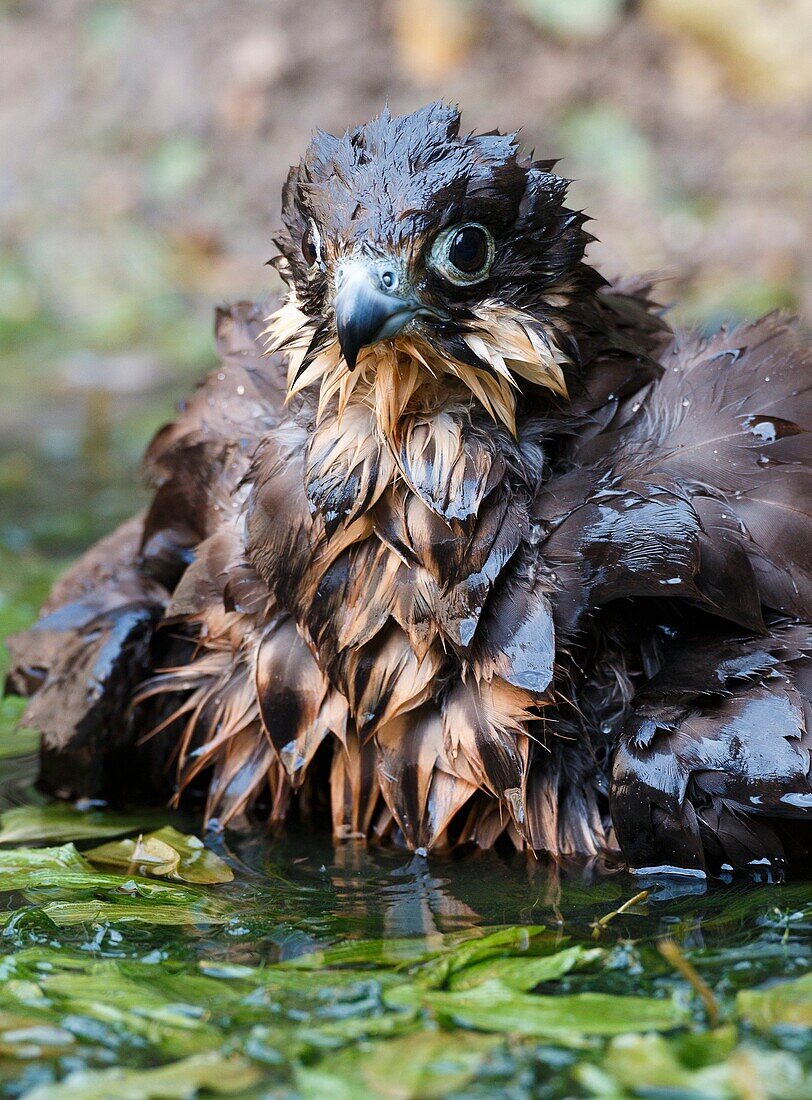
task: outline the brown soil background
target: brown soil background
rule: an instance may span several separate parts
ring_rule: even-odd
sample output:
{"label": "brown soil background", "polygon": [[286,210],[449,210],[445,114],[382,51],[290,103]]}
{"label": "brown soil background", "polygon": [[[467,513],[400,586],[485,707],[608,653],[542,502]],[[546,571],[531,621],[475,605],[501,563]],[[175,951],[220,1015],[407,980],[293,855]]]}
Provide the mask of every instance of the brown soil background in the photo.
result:
{"label": "brown soil background", "polygon": [[[274,290],[275,275],[267,266],[282,180],[316,126],[335,131],[370,117],[388,100],[393,110],[406,111],[436,97],[460,103],[470,128],[518,128],[541,156],[561,155],[560,172],[575,179],[573,201],[594,216],[592,257],[607,274],[654,270],[666,276],[660,295],[683,321],[709,326],[783,306],[812,315],[812,266],[808,241],[812,190],[812,6],[804,0],[547,0],[348,0],[341,4],[318,0],[6,0],[0,5],[0,344],[5,354],[0,390],[0,492],[21,514],[2,517],[18,542],[47,508],[43,472],[74,466],[101,491],[127,484],[148,430],[169,411],[170,400],[211,362],[210,320],[213,303]],[[91,530],[81,525],[67,542],[80,544],[124,510],[122,500],[96,500]]]}

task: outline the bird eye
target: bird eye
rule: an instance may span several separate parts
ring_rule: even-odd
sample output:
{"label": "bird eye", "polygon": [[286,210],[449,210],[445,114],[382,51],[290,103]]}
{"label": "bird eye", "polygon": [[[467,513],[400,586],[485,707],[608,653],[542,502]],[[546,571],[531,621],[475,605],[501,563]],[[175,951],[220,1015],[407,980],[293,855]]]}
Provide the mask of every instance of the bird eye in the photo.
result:
{"label": "bird eye", "polygon": [[492,234],[483,226],[475,222],[448,229],[439,234],[432,247],[429,262],[436,271],[451,282],[460,285],[467,285],[479,282],[487,276],[493,261],[495,248]]}
{"label": "bird eye", "polygon": [[302,253],[306,263],[311,267],[315,265],[321,258],[321,239],[314,221],[311,219],[308,227],[302,237]]}

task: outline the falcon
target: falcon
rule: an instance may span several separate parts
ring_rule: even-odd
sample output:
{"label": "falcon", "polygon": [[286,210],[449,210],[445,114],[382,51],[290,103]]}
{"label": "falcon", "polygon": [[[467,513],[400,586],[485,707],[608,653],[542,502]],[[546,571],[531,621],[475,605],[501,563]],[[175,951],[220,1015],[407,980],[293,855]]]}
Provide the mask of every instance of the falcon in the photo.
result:
{"label": "falcon", "polygon": [[789,320],[777,314],[709,336],[671,330],[643,280],[609,283],[586,262],[586,216],[566,206],[567,181],[521,150],[516,134],[463,132],[458,109],[436,102],[405,117],[381,116],[338,137],[319,131],[285,184],[276,266],[289,291],[278,308],[244,303],[217,311],[216,341],[223,362],[147,450],[145,465],[155,491],[149,507],[90,550],[56,585],[37,623],[12,640],[9,690],[31,697],[24,722],[43,731],[42,783],[60,797],[167,798],[199,806],[214,828],[331,820],[335,840],[399,845],[417,851],[503,847],[563,857],[617,857],[636,870],[671,867],[700,875],[759,865],[809,867],[812,809],[812,514],[812,357]]}

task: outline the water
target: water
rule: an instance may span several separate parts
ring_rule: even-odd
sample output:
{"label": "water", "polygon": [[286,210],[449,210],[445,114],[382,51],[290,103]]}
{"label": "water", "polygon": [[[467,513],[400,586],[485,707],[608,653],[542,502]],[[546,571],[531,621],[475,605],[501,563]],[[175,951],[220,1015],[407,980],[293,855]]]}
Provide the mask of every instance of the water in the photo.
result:
{"label": "water", "polygon": [[[578,865],[562,869],[524,858],[427,859],[400,851],[331,846],[328,837],[299,829],[277,839],[262,834],[209,837],[209,846],[234,873],[231,881],[203,887],[139,874],[133,866],[111,875],[56,843],[90,820],[98,836],[76,842],[86,852],[123,826],[105,811],[64,820],[65,810],[44,808],[36,820],[51,839],[0,848],[0,889],[6,911],[0,951],[0,1095],[44,1097],[186,1096],[196,1082],[207,1095],[294,1097],[556,1096],[808,1096],[812,1000],[812,908],[808,883],[711,883],[654,876],[649,882]],[[4,761],[0,798],[6,827],[20,828],[20,809],[45,802],[30,788],[36,761],[32,755]],[[682,976],[656,947],[674,941],[691,977]],[[698,974],[711,991],[710,1010],[690,982]],[[630,909],[598,923],[642,890],[649,890]],[[138,809],[125,833],[138,834]],[[183,831],[196,823],[170,814]]]}

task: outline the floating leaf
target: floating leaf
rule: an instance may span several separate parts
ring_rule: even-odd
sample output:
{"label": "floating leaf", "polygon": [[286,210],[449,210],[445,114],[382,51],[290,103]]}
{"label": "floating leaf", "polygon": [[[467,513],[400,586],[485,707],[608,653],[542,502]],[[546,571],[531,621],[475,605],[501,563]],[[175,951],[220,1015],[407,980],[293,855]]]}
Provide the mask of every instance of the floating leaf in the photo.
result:
{"label": "floating leaf", "polygon": [[378,1016],[363,1012],[337,1020],[319,1020],[314,1027],[297,1027],[297,1040],[302,1046],[302,1050],[309,1053],[334,1049],[346,1045],[353,1045],[362,1040],[400,1035],[406,1033],[413,1033],[420,1030],[421,1024],[417,1008],[396,1012],[390,1012]]}
{"label": "floating leaf", "polygon": [[743,990],[737,994],[736,1005],[740,1017],[761,1030],[768,1030],[777,1025],[787,1025],[797,1027],[812,1027],[812,971],[792,981],[774,983],[765,989]]}
{"label": "floating leaf", "polygon": [[[130,902],[112,902],[96,900],[51,902],[34,908],[57,926],[67,927],[85,924],[90,925],[113,924],[137,922],[157,926],[224,924],[229,920],[230,913],[209,901],[193,904],[156,904],[141,899]],[[150,888],[159,884],[149,883]],[[7,919],[12,914],[3,914]],[[21,909],[18,914],[27,912]]]}
{"label": "floating leaf", "polygon": [[694,1072],[682,1065],[675,1046],[671,1045],[663,1036],[653,1034],[643,1035],[631,1034],[614,1039],[609,1046],[603,1068],[616,1082],[638,1091],[641,1087],[646,1090],[652,1089],[697,1091],[700,1096],[729,1096],[727,1071],[724,1066],[713,1066]]}
{"label": "floating leaf", "polygon": [[431,937],[430,939],[412,938],[400,938],[350,941],[287,960],[283,965],[292,969],[311,970],[363,966],[398,965],[420,962],[436,956],[443,950],[444,937]]}
{"label": "floating leaf", "polygon": [[89,869],[74,870],[67,868],[43,867],[9,872],[0,871],[0,891],[22,891],[29,900],[40,900],[44,891],[46,896],[55,897],[72,896],[84,894],[93,896],[102,894],[116,901],[121,897],[154,901],[159,904],[185,906],[199,904],[209,904],[209,897],[200,891],[181,886],[133,876],[108,874]]}
{"label": "floating leaf", "polygon": [[[132,843],[131,860],[138,866],[143,865],[152,875],[174,877],[180,865],[180,855],[175,848],[150,833],[146,836],[141,835]],[[122,842],[126,845],[129,841]]]}
{"label": "floating leaf", "polygon": [[604,952],[599,949],[586,949],[580,946],[574,946],[547,956],[496,958],[468,966],[452,976],[449,985],[451,990],[464,990],[473,988],[487,981],[496,980],[509,989],[525,993],[542,983],[559,979],[580,963],[586,963],[603,956]]}
{"label": "floating leaf", "polygon": [[28,805],[15,807],[0,814],[0,844],[91,839],[135,832],[166,821],[166,814],[147,811],[140,814],[123,814],[94,808],[84,809],[65,803],[54,803],[43,806]]}
{"label": "floating leaf", "polygon": [[391,1042],[377,1044],[363,1062],[362,1077],[372,1094],[399,1100],[420,1100],[446,1096],[449,1092],[459,1090],[470,1082],[494,1047],[496,1041],[490,1036],[459,1033],[450,1045],[447,1033],[430,1031],[417,1035],[407,1036]]}
{"label": "floating leaf", "polygon": [[353,1049],[315,1069],[301,1067],[296,1074],[297,1087],[305,1100],[323,1100],[328,1097],[332,1100],[353,1100],[361,1096],[372,1096],[390,1100],[433,1100],[461,1090],[474,1078],[498,1041],[494,1037],[458,1032],[451,1041],[448,1034],[436,1031],[426,1031],[390,1041],[375,1043],[361,1056]]}
{"label": "floating leaf", "polygon": [[233,872],[226,862],[205,847],[204,842],[192,835],[184,835],[169,825],[161,829],[137,838],[112,842],[93,849],[85,853],[90,861],[97,864],[135,870],[141,873],[197,884],[215,884],[233,881]]}
{"label": "floating leaf", "polygon": [[385,965],[396,966],[428,964],[421,970],[421,979],[427,984],[441,985],[450,974],[465,967],[478,960],[505,953],[528,950],[532,942],[545,931],[543,926],[506,926],[487,931],[475,928],[462,932],[418,938],[400,938],[350,941],[288,960],[284,966],[299,969],[342,968],[367,965],[378,966]]}
{"label": "floating leaf", "polygon": [[[57,847],[37,848],[24,848],[0,850],[0,882],[5,875],[26,874],[35,870],[48,869],[60,871],[89,871],[91,867],[71,842]],[[15,889],[17,887],[0,887],[1,888]]]}
{"label": "floating leaf", "polygon": [[26,1093],[27,1100],[112,1100],[149,1100],[156,1097],[165,1100],[185,1100],[201,1089],[210,1090],[220,1095],[240,1093],[255,1086],[261,1078],[261,1072],[242,1057],[212,1052],[193,1056],[158,1068],[134,1070],[116,1069],[97,1071],[77,1071],[57,1084],[40,1086]]}
{"label": "floating leaf", "polygon": [[586,992],[577,994],[546,996],[517,993],[493,979],[469,990],[454,992],[427,991],[422,1002],[439,1015],[462,1025],[484,1031],[551,1038],[580,1044],[584,1036],[610,1036],[636,1031],[669,1030],[687,1022],[687,1012],[673,1000]]}
{"label": "floating leaf", "polygon": [[724,1028],[724,1059],[695,1069],[685,1063],[683,1040],[667,1040],[663,1035],[628,1035],[612,1039],[601,1067],[588,1064],[580,1066],[576,1072],[579,1083],[592,1095],[611,1098],[630,1095],[684,1096],[704,1100],[739,1100],[744,1097],[760,1097],[784,1100],[802,1100],[810,1095],[808,1079],[798,1059],[787,1052],[768,1052],[745,1046],[731,1048],[730,1039],[735,1045],[735,1034]]}
{"label": "floating leaf", "polygon": [[484,935],[479,929],[476,935],[470,935],[461,942],[441,953],[441,957],[424,968],[421,973],[421,979],[424,984],[440,987],[445,984],[452,975],[481,960],[530,951],[531,944],[545,933],[544,926],[509,926],[496,929]]}
{"label": "floating leaf", "polygon": [[160,904],[188,906],[209,904],[209,895],[191,886],[171,884],[131,874],[114,874],[96,870],[71,843],[58,847],[35,849],[26,848],[0,851],[0,892],[22,891],[30,900],[38,900],[44,892],[46,896],[104,895],[117,901],[122,895],[134,899],[154,900]]}
{"label": "floating leaf", "polygon": [[66,1029],[43,1022],[39,1017],[22,1015],[3,1011],[0,1015],[0,1057],[5,1057],[29,1060],[63,1055],[67,1049],[75,1045],[75,1037]]}

